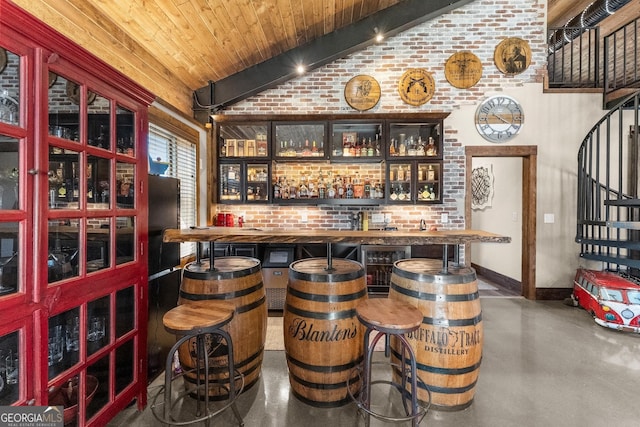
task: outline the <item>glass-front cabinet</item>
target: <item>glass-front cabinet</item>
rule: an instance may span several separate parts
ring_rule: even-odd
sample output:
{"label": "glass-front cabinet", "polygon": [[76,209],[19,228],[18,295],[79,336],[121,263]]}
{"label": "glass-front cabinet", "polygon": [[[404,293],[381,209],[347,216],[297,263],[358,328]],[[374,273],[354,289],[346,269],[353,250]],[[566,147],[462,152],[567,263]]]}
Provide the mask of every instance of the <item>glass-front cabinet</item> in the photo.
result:
{"label": "glass-front cabinet", "polygon": [[217,138],[219,154],[219,158],[249,158],[254,157],[265,158],[269,155],[268,144],[268,134],[269,128],[268,123],[248,123],[244,124],[226,124],[220,125]]}
{"label": "glass-front cabinet", "polygon": [[[148,162],[146,145],[147,107],[155,97],[110,68],[8,2],[3,2],[0,17],[0,308],[0,405],[64,406],[64,425],[103,425],[135,399],[140,407],[146,406],[146,314],[140,309],[146,306],[146,222],[138,219],[147,217],[146,180]],[[34,40],[18,26],[33,28]]]}
{"label": "glass-front cabinet", "polygon": [[413,164],[409,162],[395,163],[397,162],[388,162],[387,167],[387,198],[390,203],[407,203],[413,201],[413,191],[412,172]]}
{"label": "glass-front cabinet", "polygon": [[327,126],[325,122],[297,123],[273,123],[274,160],[322,160],[327,158],[327,150],[325,149],[326,129]]}
{"label": "glass-front cabinet", "polygon": [[[329,204],[353,205],[412,204],[443,203],[442,127],[446,113],[418,113],[414,114],[379,114],[239,116],[213,115],[217,155],[212,169],[218,172],[215,178],[217,203],[226,203]],[[268,149],[265,156],[261,140],[266,137]]]}
{"label": "glass-front cabinet", "polygon": [[381,151],[382,139],[382,131],[383,127],[381,123],[335,122],[331,124],[330,142],[331,146],[331,160],[345,160],[350,162],[382,160],[383,151]]}
{"label": "glass-front cabinet", "polygon": [[442,168],[441,163],[437,162],[417,162],[416,187],[416,195],[415,199],[419,202],[442,202],[441,192],[442,172]]}
{"label": "glass-front cabinet", "polygon": [[270,188],[269,179],[271,167],[269,163],[239,162],[228,162],[218,164],[219,176],[218,200],[222,202],[244,202],[248,203],[259,202],[268,202],[270,199]]}
{"label": "glass-front cabinet", "polygon": [[389,124],[389,143],[387,147],[387,155],[388,159],[409,157],[412,158],[425,158],[442,159],[442,144],[440,127],[440,123],[434,122],[410,122],[400,123],[394,122]]}

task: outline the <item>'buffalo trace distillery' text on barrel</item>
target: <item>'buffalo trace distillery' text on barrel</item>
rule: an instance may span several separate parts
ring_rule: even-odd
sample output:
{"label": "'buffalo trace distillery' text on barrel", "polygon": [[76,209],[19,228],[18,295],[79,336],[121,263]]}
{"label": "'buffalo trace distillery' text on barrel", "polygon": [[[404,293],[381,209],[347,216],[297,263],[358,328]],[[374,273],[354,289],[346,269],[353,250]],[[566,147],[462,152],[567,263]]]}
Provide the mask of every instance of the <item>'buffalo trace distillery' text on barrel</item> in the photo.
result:
{"label": "'buffalo trace distillery' text on barrel", "polygon": [[311,258],[297,261],[291,264],[283,318],[284,341],[290,382],[293,394],[304,402],[316,407],[331,407],[340,406],[350,402],[346,383],[354,395],[358,394],[362,385],[355,368],[364,358],[364,328],[357,319],[355,309],[358,303],[367,298],[367,291],[364,270],[360,263],[345,259],[332,259],[333,270],[327,271],[327,258]]}
{"label": "'buffalo trace distillery' text on barrel", "polygon": [[[247,257],[232,256],[215,258],[215,270],[209,270],[209,261],[187,264],[184,269],[178,304],[187,304],[191,301],[208,300],[220,300],[232,303],[235,308],[235,316],[224,328],[230,335],[233,342],[235,369],[244,375],[245,390],[258,381],[260,375],[266,336],[267,314],[266,296],[262,278],[260,260]],[[226,366],[216,366],[218,361],[226,361],[226,345],[222,342],[207,342],[210,361],[209,379],[221,386],[210,386],[209,395],[213,398],[224,399],[228,397],[228,372]],[[187,369],[195,368],[195,340],[190,340],[179,348],[179,362]],[[185,375],[185,381],[196,383],[196,377],[194,373]],[[236,391],[241,384],[236,378]]]}
{"label": "'buffalo trace distillery' text on barrel", "polygon": [[[395,262],[393,267],[389,297],[407,302],[421,310],[424,316],[421,327],[407,336],[416,354],[418,377],[424,382],[419,384],[418,399],[425,402],[430,401],[434,409],[455,411],[468,407],[473,401],[482,356],[483,334],[482,316],[475,270],[468,267],[450,267],[446,273],[440,272],[441,262],[425,259],[408,259]],[[425,383],[430,392],[430,396],[424,388]],[[392,339],[392,350],[397,348]]]}

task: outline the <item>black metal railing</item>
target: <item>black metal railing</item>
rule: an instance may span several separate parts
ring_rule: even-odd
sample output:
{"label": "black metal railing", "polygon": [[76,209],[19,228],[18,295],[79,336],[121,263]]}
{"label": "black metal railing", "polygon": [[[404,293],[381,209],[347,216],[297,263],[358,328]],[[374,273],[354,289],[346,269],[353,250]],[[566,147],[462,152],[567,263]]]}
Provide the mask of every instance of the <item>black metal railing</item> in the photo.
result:
{"label": "black metal railing", "polygon": [[640,140],[638,135],[640,98],[639,91],[620,102],[612,109],[592,128],[583,141],[578,153],[577,200],[577,223],[576,240],[581,246],[580,257],[604,262],[608,269],[620,270],[622,265],[627,267],[632,275],[636,275],[640,268],[640,207],[638,174],[640,151]]}
{"label": "black metal railing", "polygon": [[549,28],[548,33],[548,55],[547,62],[548,82],[549,88],[596,88],[600,87],[601,78],[600,73],[600,40],[598,27],[563,27],[561,28]]}
{"label": "black metal railing", "polygon": [[640,33],[639,28],[640,22],[640,18],[637,18],[603,38],[604,52],[604,91],[606,95],[623,88],[635,88],[640,87],[640,73],[639,69],[640,43]]}

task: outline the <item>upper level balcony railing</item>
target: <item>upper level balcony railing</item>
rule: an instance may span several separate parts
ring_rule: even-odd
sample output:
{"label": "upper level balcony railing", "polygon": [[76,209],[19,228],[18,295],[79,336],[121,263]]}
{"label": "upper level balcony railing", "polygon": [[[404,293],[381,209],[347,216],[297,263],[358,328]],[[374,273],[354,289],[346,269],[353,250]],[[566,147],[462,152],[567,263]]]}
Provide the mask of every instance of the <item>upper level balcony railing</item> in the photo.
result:
{"label": "upper level balcony railing", "polygon": [[604,87],[605,97],[620,91],[619,97],[624,96],[626,91],[640,88],[640,72],[639,68],[640,44],[640,19],[635,19],[603,38],[604,50]]}
{"label": "upper level balcony railing", "polygon": [[600,40],[598,27],[564,27],[560,28],[548,28],[548,49],[549,53],[547,66],[548,74],[548,88],[596,88],[601,87],[600,54]]}

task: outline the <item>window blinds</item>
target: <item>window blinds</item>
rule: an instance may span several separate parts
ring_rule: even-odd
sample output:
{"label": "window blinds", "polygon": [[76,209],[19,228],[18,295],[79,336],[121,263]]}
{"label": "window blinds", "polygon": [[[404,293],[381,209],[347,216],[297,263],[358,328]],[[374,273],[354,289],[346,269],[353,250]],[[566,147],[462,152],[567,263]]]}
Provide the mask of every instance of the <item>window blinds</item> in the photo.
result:
{"label": "window blinds", "polygon": [[[149,141],[148,146],[150,158],[170,164],[164,175],[180,179],[180,199],[179,222],[180,228],[187,228],[196,225],[197,200],[196,196],[197,164],[197,153],[196,144],[169,132],[156,125],[149,123]],[[195,253],[195,243],[182,243],[180,252],[181,258]]]}

